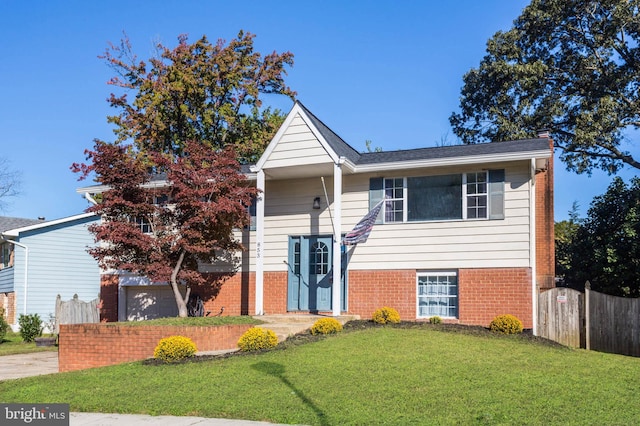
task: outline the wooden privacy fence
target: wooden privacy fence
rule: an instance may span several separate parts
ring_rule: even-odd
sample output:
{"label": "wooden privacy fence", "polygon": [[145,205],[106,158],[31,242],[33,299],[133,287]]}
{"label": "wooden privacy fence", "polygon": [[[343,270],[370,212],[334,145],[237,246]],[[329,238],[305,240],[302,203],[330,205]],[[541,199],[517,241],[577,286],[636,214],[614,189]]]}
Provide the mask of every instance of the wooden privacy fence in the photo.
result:
{"label": "wooden privacy fence", "polygon": [[538,301],[538,335],[568,346],[577,347],[604,352],[635,356],[640,356],[640,298],[625,298],[607,295],[590,290],[590,286],[587,281],[584,294],[575,290],[566,288],[555,288],[539,294]]}
{"label": "wooden privacy fence", "polygon": [[55,326],[55,333],[59,334],[59,324],[72,324],[95,323],[99,323],[100,321],[98,304],[100,303],[98,298],[88,302],[85,302],[78,299],[78,295],[74,294],[73,299],[68,301],[62,301],[60,295],[57,295],[56,301],[55,314],[56,321]]}

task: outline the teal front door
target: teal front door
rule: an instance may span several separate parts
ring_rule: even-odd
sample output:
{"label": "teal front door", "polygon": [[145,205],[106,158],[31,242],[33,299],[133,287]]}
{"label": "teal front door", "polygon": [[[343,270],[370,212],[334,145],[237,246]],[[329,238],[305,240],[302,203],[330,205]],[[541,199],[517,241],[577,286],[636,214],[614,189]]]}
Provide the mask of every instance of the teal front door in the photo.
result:
{"label": "teal front door", "polygon": [[[332,267],[333,263],[332,236],[293,236],[289,238],[288,273],[288,302],[287,307],[289,311],[332,311],[332,300],[333,274]],[[344,308],[344,290],[341,297],[343,310]]]}

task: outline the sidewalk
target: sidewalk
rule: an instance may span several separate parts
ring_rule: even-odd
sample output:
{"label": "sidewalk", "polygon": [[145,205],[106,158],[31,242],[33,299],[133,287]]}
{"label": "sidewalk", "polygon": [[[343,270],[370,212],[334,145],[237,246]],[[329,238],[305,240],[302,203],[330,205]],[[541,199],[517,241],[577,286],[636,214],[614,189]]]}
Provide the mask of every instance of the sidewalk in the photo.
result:
{"label": "sidewalk", "polygon": [[135,426],[139,425],[158,426],[273,426],[273,423],[243,420],[223,419],[194,417],[160,416],[120,414],[86,413],[82,413],[72,412],[70,416],[70,426]]}

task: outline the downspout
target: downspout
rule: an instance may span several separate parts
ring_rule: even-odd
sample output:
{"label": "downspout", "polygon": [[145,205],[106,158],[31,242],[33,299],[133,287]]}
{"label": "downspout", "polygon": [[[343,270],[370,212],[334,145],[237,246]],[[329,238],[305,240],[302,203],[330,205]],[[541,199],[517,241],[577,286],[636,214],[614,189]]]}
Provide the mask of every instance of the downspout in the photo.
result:
{"label": "downspout", "polygon": [[90,194],[91,193],[85,192],[84,194],[84,198],[92,204],[95,205],[99,204],[98,203]]}
{"label": "downspout", "polygon": [[530,165],[531,170],[530,173],[531,177],[530,190],[530,262],[532,274],[531,294],[532,298],[532,332],[534,336],[537,336],[537,319],[538,315],[537,310],[538,301],[537,280],[537,266],[536,249],[536,198],[535,193],[536,189],[535,185],[536,173],[536,159],[532,157]]}
{"label": "downspout", "polygon": [[28,257],[29,251],[27,246],[21,243],[11,240],[5,239],[3,236],[2,240],[6,242],[20,247],[25,250],[25,260],[24,283],[24,298],[23,309],[24,315],[27,315],[27,301],[28,279]]}

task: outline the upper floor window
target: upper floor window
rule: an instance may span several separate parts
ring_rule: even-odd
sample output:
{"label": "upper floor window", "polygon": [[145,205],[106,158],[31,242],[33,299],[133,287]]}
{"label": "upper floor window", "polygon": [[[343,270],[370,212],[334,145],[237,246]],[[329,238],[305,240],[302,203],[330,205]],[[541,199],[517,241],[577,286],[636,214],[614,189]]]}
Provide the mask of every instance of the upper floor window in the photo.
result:
{"label": "upper floor window", "polygon": [[370,200],[372,204],[383,197],[385,198],[382,217],[385,223],[446,220],[487,219],[504,219],[504,170],[490,170],[485,171],[455,174],[398,178],[371,178],[371,189]]}

